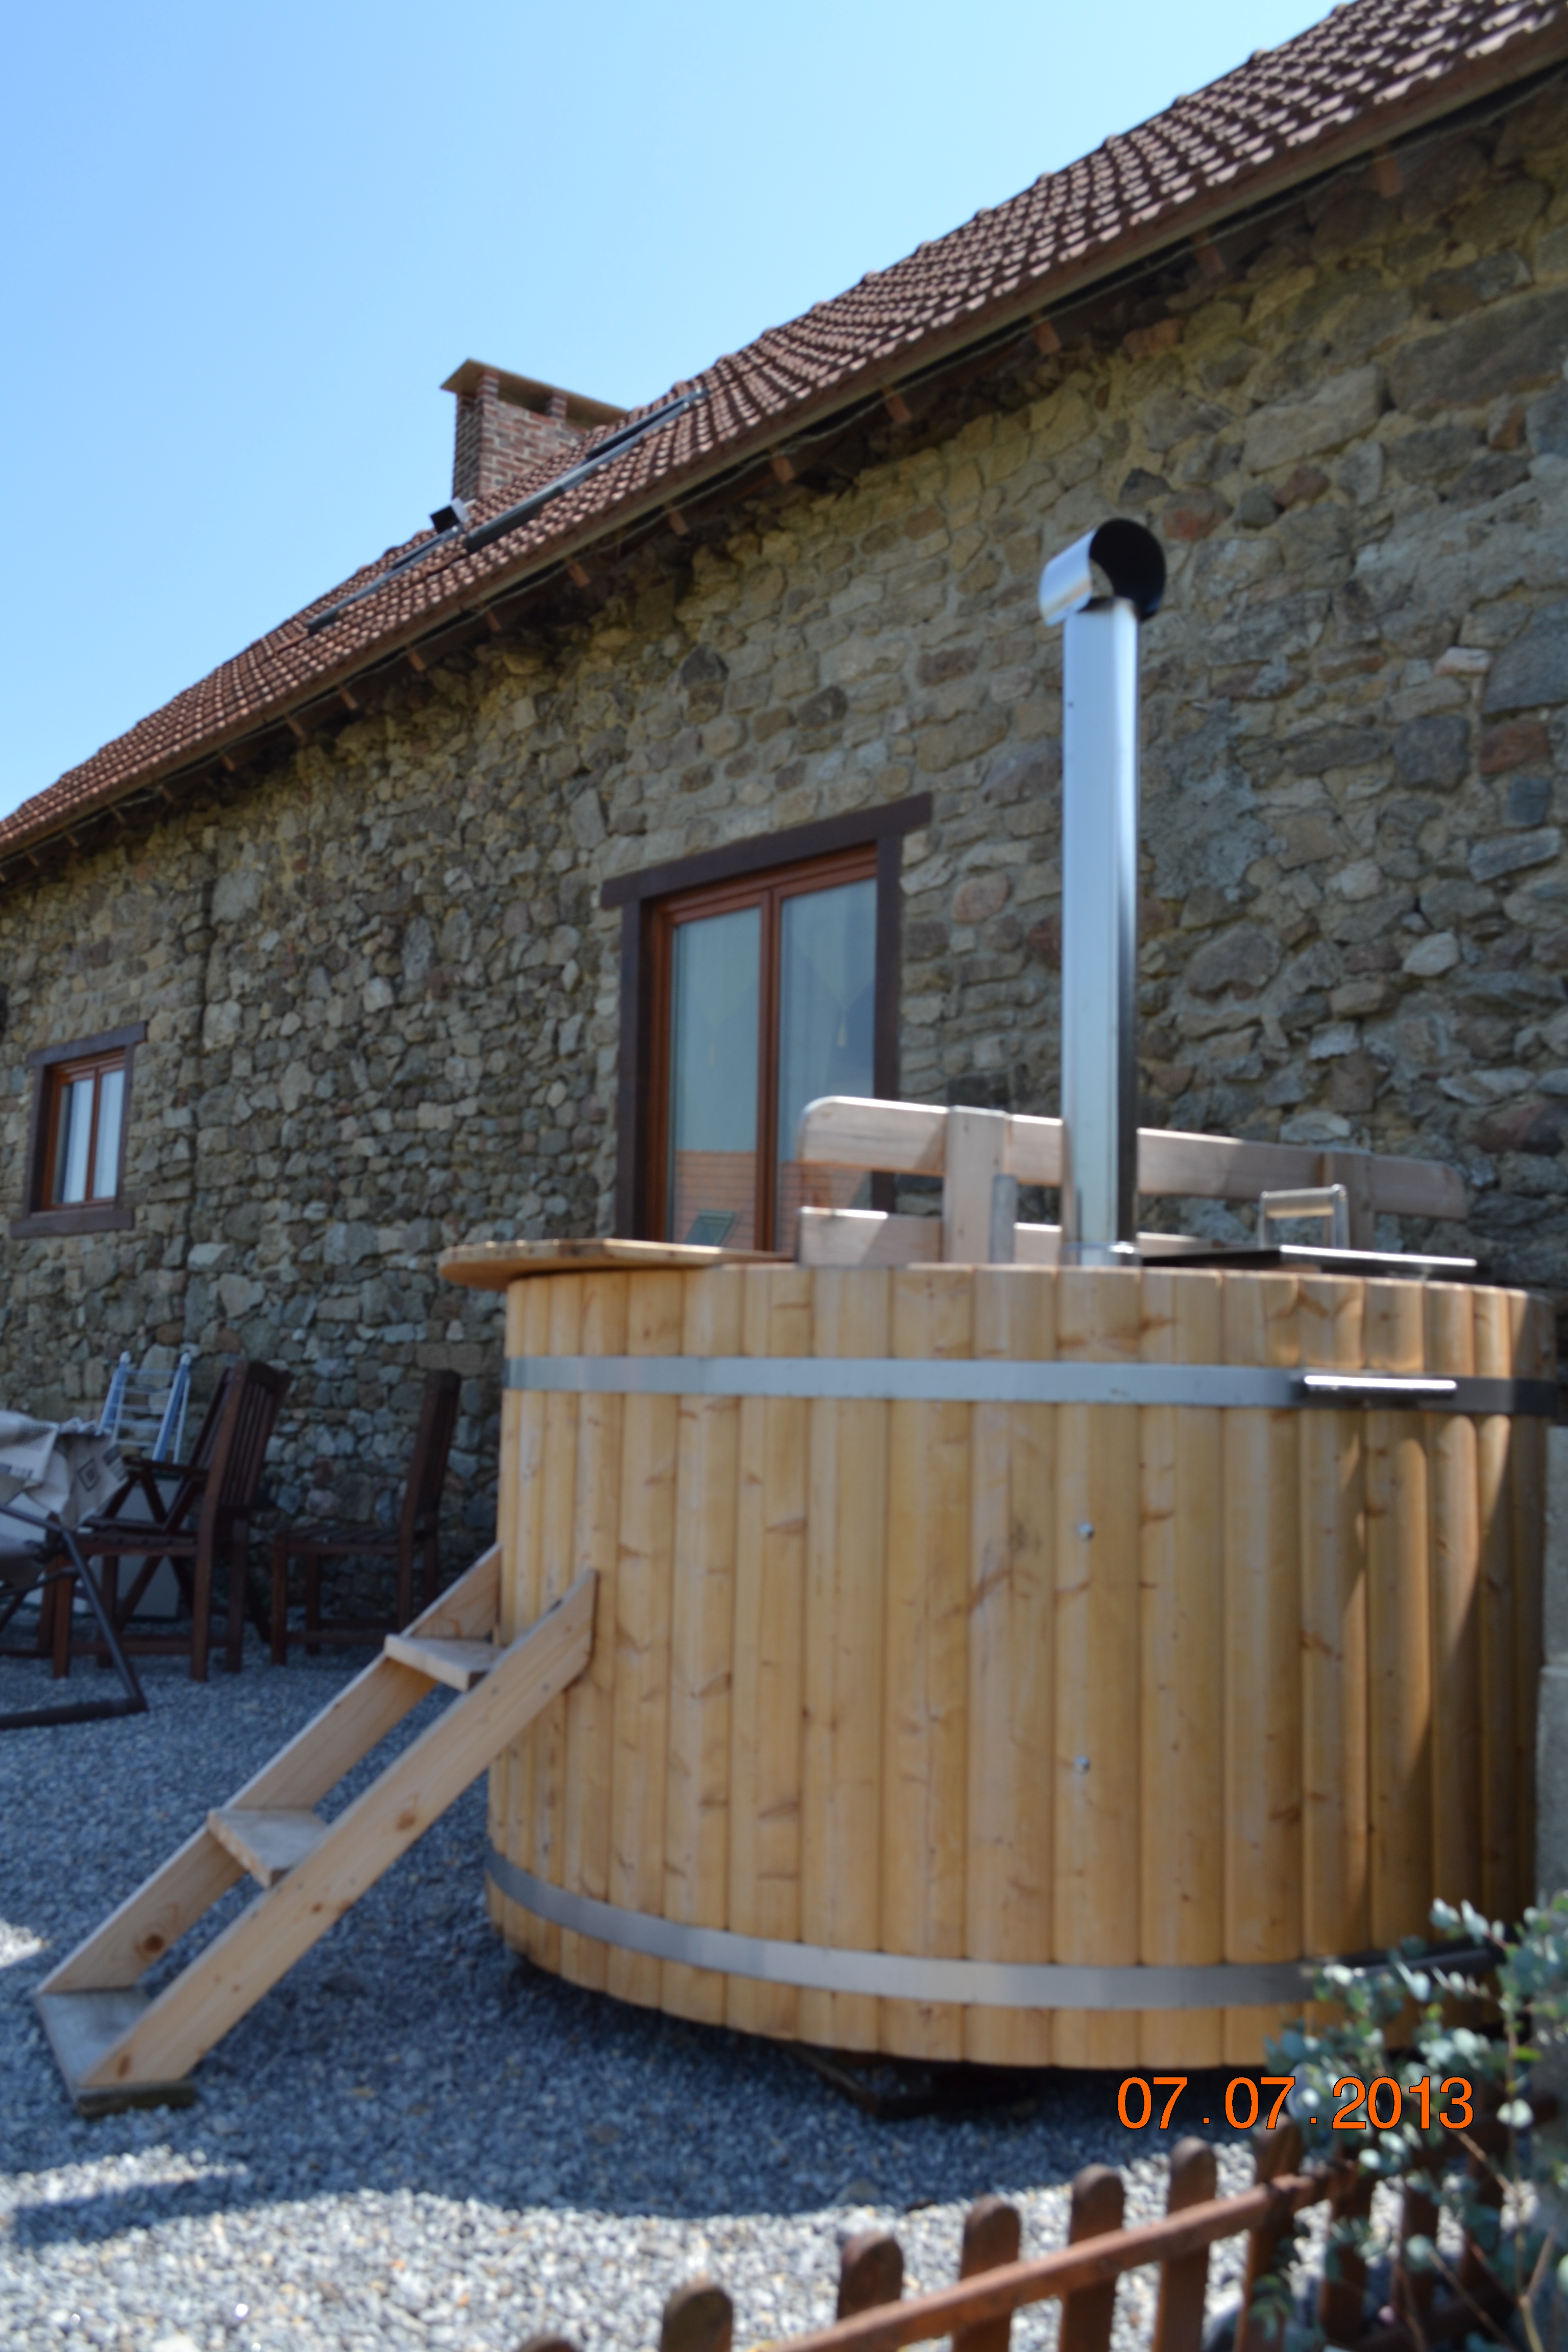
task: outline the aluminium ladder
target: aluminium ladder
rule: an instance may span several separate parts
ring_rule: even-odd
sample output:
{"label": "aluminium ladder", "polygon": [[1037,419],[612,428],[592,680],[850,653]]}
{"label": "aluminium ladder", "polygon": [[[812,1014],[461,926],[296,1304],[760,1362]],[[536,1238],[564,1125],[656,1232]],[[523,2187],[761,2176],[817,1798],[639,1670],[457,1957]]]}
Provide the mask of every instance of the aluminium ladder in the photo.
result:
{"label": "aluminium ladder", "polygon": [[[387,1635],[381,1654],[48,1976],[34,1996],[57,2061],[78,2110],[90,2116],[127,2106],[186,2104],[195,2095],[189,2071],[585,1667],[593,1647],[595,1574],[586,1570],[549,1611],[504,1649],[492,1646],[500,1594],[500,1551],[492,1549],[402,1633]],[[313,1808],[438,1683],[463,1695],[330,1824]],[[138,1979],[247,1872],[263,1891],[171,1981],[150,1998]]]}

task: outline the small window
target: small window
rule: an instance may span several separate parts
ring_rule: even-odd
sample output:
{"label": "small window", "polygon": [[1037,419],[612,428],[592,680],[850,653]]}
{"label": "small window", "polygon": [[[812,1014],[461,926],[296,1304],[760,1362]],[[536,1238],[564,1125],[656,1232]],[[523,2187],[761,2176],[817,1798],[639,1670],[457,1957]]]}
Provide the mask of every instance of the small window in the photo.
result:
{"label": "small window", "polygon": [[54,1208],[114,1200],[118,1197],[127,1064],[123,1053],[62,1066],[50,1076],[48,1170],[42,1205]]}
{"label": "small window", "polygon": [[27,1196],[24,1214],[12,1223],[13,1234],[84,1232],[130,1224],[132,1217],[123,1197],[123,1175],[133,1050],[145,1035],[145,1024],[140,1024],[34,1054],[28,1058],[35,1083]]}

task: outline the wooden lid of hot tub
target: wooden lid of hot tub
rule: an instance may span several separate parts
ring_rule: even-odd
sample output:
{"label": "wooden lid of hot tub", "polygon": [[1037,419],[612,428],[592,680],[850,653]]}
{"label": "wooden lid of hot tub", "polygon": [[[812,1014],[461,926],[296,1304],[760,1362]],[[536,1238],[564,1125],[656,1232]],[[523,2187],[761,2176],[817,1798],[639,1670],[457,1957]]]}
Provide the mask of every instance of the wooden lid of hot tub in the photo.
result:
{"label": "wooden lid of hot tub", "polygon": [[458,1245],[443,1253],[437,1264],[442,1277],[462,1287],[503,1291],[514,1281],[544,1275],[611,1270],[628,1272],[666,1268],[693,1270],[711,1265],[784,1263],[773,1254],[609,1237],[605,1238],[495,1242]]}

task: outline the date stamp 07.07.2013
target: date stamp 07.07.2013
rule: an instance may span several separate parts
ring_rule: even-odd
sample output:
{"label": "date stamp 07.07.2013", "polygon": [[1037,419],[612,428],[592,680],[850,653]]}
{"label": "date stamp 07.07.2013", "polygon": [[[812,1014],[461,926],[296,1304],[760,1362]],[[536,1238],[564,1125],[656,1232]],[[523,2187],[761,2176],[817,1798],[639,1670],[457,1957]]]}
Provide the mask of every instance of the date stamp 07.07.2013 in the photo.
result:
{"label": "date stamp 07.07.2013", "polygon": [[[1347,2076],[1334,2083],[1332,2128],[1356,2132],[1393,2129],[1404,2120],[1417,2120],[1423,2132],[1432,2129],[1434,2118],[1441,2127],[1458,2132],[1467,2129],[1474,2119],[1474,2086],[1468,2077],[1424,2078],[1404,2086],[1389,2076],[1366,2081]],[[1168,2130],[1191,2078],[1184,2075],[1128,2076],[1121,2082],[1118,2095],[1119,2118],[1130,2131],[1150,2127],[1159,2108],[1158,2129]],[[1275,2129],[1296,2085],[1296,2077],[1233,2077],[1224,2093],[1225,2120],[1239,2133],[1257,2126],[1267,2105],[1266,2127]],[[1206,2126],[1215,2119],[1205,2114],[1200,2121]],[[1321,2119],[1315,2112],[1305,2119],[1316,2124]]]}

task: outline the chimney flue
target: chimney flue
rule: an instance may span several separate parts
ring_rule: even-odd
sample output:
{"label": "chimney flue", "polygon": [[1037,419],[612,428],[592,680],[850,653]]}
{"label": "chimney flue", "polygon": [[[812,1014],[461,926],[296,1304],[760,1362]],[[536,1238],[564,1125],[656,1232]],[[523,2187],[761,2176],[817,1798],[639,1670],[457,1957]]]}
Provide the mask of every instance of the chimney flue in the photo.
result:
{"label": "chimney flue", "polygon": [[[1061,1109],[1064,1131],[1061,1197],[1062,1263],[1102,1265],[1135,1262],[1137,1121],[1136,1011],[1139,625],[1159,609],[1165,581],[1164,557],[1153,535],[1133,522],[1116,519],[1085,536],[1046,565],[1038,591],[1044,620],[1064,625]],[[1095,593],[1094,567],[1109,580],[1110,595]]]}

